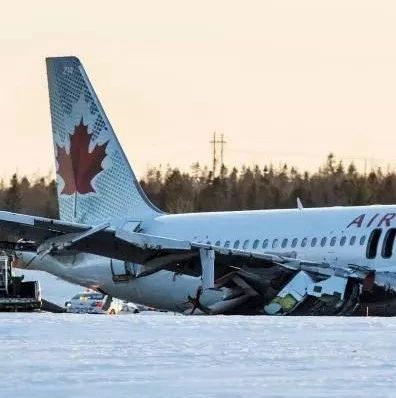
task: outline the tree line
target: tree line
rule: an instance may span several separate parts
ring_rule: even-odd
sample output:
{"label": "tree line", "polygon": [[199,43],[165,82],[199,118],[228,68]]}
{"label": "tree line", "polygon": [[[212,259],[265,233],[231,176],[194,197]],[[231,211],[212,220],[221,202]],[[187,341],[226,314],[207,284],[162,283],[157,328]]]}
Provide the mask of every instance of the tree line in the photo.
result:
{"label": "tree line", "polygon": [[385,173],[379,168],[371,171],[366,175],[359,173],[353,162],[346,165],[331,153],[322,166],[315,173],[299,172],[295,167],[291,167],[286,164],[276,169],[273,165],[236,168],[228,169],[223,166],[219,174],[214,179],[212,173],[205,167],[201,168],[198,163],[193,164],[189,172],[182,172],[177,168],[168,167],[164,172],[159,168],[153,168],[148,171],[142,182],[143,188],[151,200],[160,208],[170,212],[178,212],[236,210],[294,208],[298,196],[305,207],[335,206],[339,205],[350,206],[354,205],[385,204],[396,203],[396,173],[392,172]]}
{"label": "tree line", "polygon": [[[295,168],[285,164],[279,168],[272,165],[235,168],[229,169],[224,166],[215,177],[207,167],[201,167],[199,163],[194,163],[188,171],[182,171],[176,167],[154,167],[149,169],[140,182],[149,199],[160,208],[170,213],[211,211],[291,208],[296,207],[296,200],[298,196],[305,207],[321,207],[319,206],[386,204],[396,203],[396,172],[384,172],[379,168],[371,171],[366,175],[359,172],[353,163],[345,165],[330,154],[323,165],[315,172],[300,172]],[[0,209],[54,218],[58,217],[58,209],[56,197],[56,182],[48,178],[37,178],[30,180],[25,176],[21,178],[15,173],[8,184],[0,180]]]}

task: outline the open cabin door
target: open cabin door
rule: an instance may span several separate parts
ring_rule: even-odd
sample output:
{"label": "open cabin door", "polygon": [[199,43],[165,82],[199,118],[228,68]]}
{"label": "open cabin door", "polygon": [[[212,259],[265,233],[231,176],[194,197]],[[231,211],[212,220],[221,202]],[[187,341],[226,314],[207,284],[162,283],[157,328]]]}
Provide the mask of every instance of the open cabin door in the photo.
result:
{"label": "open cabin door", "polygon": [[114,282],[125,282],[129,281],[129,279],[133,278],[135,275],[133,264],[124,261],[112,259],[110,261],[110,265],[112,274],[112,278]]}

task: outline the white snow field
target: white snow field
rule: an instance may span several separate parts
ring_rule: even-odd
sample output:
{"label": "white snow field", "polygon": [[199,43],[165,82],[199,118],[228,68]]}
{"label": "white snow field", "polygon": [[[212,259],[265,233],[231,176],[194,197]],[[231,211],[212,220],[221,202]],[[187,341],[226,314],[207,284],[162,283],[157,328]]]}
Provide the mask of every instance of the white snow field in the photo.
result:
{"label": "white snow field", "polygon": [[252,397],[396,397],[396,318],[246,317],[190,317],[165,314],[112,316],[38,313],[34,314],[10,314],[0,314],[0,397],[56,398],[61,397],[162,397],[227,398]]}

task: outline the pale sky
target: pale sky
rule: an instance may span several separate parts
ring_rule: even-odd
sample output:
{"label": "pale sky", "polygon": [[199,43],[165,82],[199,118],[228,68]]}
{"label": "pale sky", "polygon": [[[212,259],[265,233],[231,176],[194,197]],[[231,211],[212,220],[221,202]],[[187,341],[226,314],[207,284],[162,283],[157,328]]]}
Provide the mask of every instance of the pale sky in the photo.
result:
{"label": "pale sky", "polygon": [[2,147],[0,177],[17,171],[22,174],[46,173],[54,167],[45,64],[45,56],[74,55],[80,57],[130,161],[140,177],[149,165],[168,164],[185,168],[195,161],[211,165],[210,139],[214,130],[223,134],[228,143],[225,149],[225,161],[228,166],[257,163],[261,165],[270,161],[277,165],[283,161],[297,165],[301,169],[317,167],[330,151],[343,158],[374,158],[396,166],[396,1],[337,0],[239,1],[77,1],[4,1],[0,18],[0,91]]}

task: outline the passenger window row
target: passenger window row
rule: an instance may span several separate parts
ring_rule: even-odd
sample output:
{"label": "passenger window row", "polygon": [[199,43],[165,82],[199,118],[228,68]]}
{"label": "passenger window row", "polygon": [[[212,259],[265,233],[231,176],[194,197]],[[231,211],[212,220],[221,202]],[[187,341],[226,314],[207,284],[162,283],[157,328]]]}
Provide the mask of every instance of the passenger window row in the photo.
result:
{"label": "passenger window row", "polygon": [[[337,240],[340,247],[347,245],[353,246],[358,242],[361,247],[366,243],[366,236],[362,235],[359,239],[354,235],[350,237],[343,236],[338,240],[336,236],[332,236],[331,238],[323,237],[320,240],[316,237],[311,238],[305,237],[301,239],[300,246],[303,248],[308,246],[315,247],[319,244],[322,248],[328,244],[332,247],[337,246]],[[287,247],[294,248],[298,247],[298,238],[294,238],[290,240],[288,238],[280,239],[275,238],[271,241],[268,239],[264,239],[261,244],[259,239],[255,239],[252,243],[252,250],[273,248],[274,249],[279,248],[286,249]],[[374,259],[377,255],[377,251],[380,239],[382,233],[382,229],[378,228],[372,231],[368,239],[366,251],[366,257],[369,259]],[[381,252],[381,256],[386,259],[392,257],[395,238],[396,238],[396,228],[390,228],[386,233],[383,242]],[[236,240],[232,243],[229,239],[224,242],[224,248],[240,249],[241,240]],[[245,250],[250,249],[250,240],[243,240],[241,248]],[[215,244],[215,246],[221,247],[221,242],[219,239]],[[207,243],[212,244],[209,240]]]}
{"label": "passenger window row", "polygon": [[[262,249],[272,248],[276,248],[280,247],[284,249],[288,247],[294,248],[298,246],[298,238],[294,238],[290,241],[288,238],[280,239],[272,239],[272,243],[269,239],[263,239],[261,246]],[[337,237],[334,236],[330,238],[324,237],[323,236],[320,240],[316,237],[311,238],[305,237],[301,240],[300,247],[307,247],[308,245],[312,247],[316,247],[319,243],[322,248],[328,244],[333,247],[337,244]],[[236,249],[240,248],[241,241],[236,239],[233,243],[229,240],[224,241],[224,248],[231,248]],[[256,250],[260,248],[260,239],[255,239],[252,244],[252,249]],[[244,251],[250,248],[250,240],[244,240],[241,247]],[[342,236],[339,240],[339,246],[345,246],[348,238],[346,236]],[[357,238],[355,235],[349,238],[349,245],[352,246],[356,244]],[[364,235],[359,238],[359,244],[363,246],[366,240],[366,236]],[[221,241],[216,241],[215,246],[221,246]],[[209,244],[211,242],[206,242]]]}

